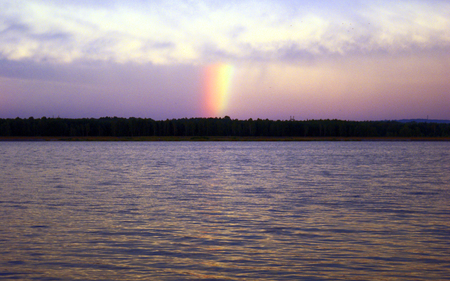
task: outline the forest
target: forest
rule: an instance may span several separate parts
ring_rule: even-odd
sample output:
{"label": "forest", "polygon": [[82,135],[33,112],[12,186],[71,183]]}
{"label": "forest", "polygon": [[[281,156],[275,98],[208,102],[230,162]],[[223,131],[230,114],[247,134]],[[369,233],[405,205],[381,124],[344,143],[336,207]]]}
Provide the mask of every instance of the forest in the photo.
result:
{"label": "forest", "polygon": [[187,118],[179,119],[155,120],[148,118],[126,118],[110,117],[77,119],[59,118],[31,118],[0,119],[0,136],[6,137],[11,136],[31,137],[44,136],[79,137],[95,137],[99,136],[124,137],[157,136],[214,136],[237,137],[450,137],[450,124],[446,123],[411,122],[387,121],[354,121],[332,120],[307,120],[303,121],[291,120],[277,120],[259,119],[237,120],[226,116],[222,118]]}

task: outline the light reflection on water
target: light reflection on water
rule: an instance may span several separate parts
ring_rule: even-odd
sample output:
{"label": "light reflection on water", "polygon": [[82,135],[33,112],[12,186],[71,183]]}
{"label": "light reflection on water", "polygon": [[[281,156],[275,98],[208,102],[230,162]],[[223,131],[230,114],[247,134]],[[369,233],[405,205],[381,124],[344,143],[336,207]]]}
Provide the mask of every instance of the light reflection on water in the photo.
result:
{"label": "light reflection on water", "polygon": [[0,278],[10,279],[87,280],[209,279],[328,280],[441,280],[450,277],[450,156],[450,142],[359,142],[237,143],[178,142],[148,143],[85,143],[9,142],[0,144]]}

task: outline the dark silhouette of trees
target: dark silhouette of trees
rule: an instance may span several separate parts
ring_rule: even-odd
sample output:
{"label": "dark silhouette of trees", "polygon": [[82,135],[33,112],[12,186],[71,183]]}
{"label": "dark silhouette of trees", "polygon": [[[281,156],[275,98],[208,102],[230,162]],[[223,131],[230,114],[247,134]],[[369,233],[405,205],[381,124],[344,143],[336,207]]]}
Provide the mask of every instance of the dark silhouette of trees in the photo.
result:
{"label": "dark silhouette of trees", "polygon": [[258,137],[450,137],[450,124],[444,123],[381,121],[360,121],[326,120],[307,120],[303,121],[287,120],[249,119],[245,120],[231,119],[228,115],[223,118],[192,118],[157,120],[146,118],[133,118],[104,117],[97,119],[91,118],[75,119],[42,117],[37,119],[32,117],[25,119],[18,118],[12,119],[0,119],[0,136],[59,136],[74,137],[97,136],[129,137],[152,136],[213,136]]}

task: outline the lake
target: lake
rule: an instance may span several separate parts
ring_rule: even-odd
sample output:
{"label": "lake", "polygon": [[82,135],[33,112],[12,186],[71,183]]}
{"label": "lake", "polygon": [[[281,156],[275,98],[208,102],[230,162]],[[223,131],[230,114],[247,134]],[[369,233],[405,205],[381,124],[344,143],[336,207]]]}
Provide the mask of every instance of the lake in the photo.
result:
{"label": "lake", "polygon": [[43,280],[341,280],[442,280],[450,277],[450,142],[0,142],[0,279]]}

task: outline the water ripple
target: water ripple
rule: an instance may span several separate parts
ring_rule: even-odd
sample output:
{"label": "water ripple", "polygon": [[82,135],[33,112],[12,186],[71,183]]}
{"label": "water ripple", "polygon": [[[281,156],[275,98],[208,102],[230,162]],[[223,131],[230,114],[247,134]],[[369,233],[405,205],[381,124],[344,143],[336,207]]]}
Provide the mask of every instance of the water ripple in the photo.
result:
{"label": "water ripple", "polygon": [[450,193],[448,189],[450,162],[442,157],[442,151],[450,151],[448,143],[355,142],[261,143],[80,143],[0,143],[0,151],[4,158],[0,159],[0,189],[2,196],[0,203],[0,279],[72,280],[265,280],[443,280],[450,276],[450,223]]}

